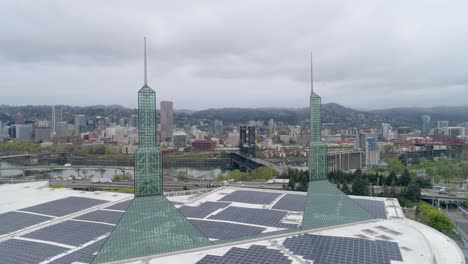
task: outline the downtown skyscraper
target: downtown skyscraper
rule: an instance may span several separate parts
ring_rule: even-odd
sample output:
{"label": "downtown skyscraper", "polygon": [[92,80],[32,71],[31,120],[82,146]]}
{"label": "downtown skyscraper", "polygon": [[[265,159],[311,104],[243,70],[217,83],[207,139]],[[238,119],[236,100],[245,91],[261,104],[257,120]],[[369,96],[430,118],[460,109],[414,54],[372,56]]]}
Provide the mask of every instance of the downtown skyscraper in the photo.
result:
{"label": "downtown skyscraper", "polygon": [[160,142],[165,142],[170,138],[172,137],[173,125],[173,102],[171,101],[161,101],[160,104],[160,119],[161,123],[160,136]]}

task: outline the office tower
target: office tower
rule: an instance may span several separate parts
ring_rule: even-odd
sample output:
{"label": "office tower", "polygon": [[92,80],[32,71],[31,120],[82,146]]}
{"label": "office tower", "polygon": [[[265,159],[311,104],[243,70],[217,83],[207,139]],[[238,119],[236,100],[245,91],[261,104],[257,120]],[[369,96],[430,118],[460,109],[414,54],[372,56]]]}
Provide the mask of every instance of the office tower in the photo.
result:
{"label": "office tower", "polygon": [[214,123],[214,132],[216,135],[220,135],[223,134],[223,121],[219,120],[215,120]]}
{"label": "office tower", "polygon": [[18,112],[15,119],[15,124],[21,125],[24,124],[25,118],[24,120],[24,115],[22,113]]}
{"label": "office tower", "polygon": [[69,124],[67,122],[63,121],[56,123],[56,128],[55,135],[58,136],[70,136],[71,134],[69,128]]}
{"label": "office tower", "polygon": [[133,127],[138,127],[138,116],[136,115],[132,115],[130,118],[129,125]]}
{"label": "office tower", "polygon": [[307,199],[302,222],[302,228],[306,229],[321,228],[319,227],[341,224],[346,224],[373,219],[366,211],[344,193],[343,193],[328,181],[328,171],[327,146],[321,140],[321,97],[314,92],[313,87],[313,72],[311,63],[311,84],[310,107],[310,132],[309,155],[309,182],[307,186],[302,186],[308,190]]}
{"label": "office tower", "polygon": [[172,143],[174,148],[178,149],[179,148],[183,148],[186,146],[187,138],[187,134],[183,131],[174,131],[172,138]]}
{"label": "office tower", "polygon": [[449,122],[446,120],[440,120],[442,121],[437,121],[437,130],[439,134],[444,135],[449,135]]}
{"label": "office tower", "polygon": [[80,115],[75,115],[74,120],[74,126],[75,132],[74,130],[75,135],[79,135],[81,132],[81,126],[85,126],[86,124],[86,119],[85,115],[79,114]]}
{"label": "office tower", "polygon": [[167,142],[172,137],[173,121],[173,102],[169,101],[161,101],[160,104],[160,121],[161,119],[160,125],[161,127],[160,131],[161,137],[160,141],[163,142]]}
{"label": "office tower", "polygon": [[51,115],[52,124],[51,124],[53,134],[54,133],[56,133],[56,124],[57,122],[61,122],[63,118],[62,113],[62,107],[60,106],[54,106],[56,105],[52,106],[52,117]]}
{"label": "office tower", "polygon": [[421,132],[422,136],[427,136],[429,133],[432,127],[431,122],[431,116],[429,115],[424,115],[420,118],[422,118],[422,127]]}
{"label": "office tower", "polygon": [[391,131],[392,127],[390,124],[386,123],[382,123],[382,137],[386,140],[390,139],[389,138],[389,132]]}
{"label": "office tower", "polygon": [[365,152],[366,150],[367,152],[367,135],[364,133],[359,133],[357,145],[360,150]]}
{"label": "office tower", "polygon": [[28,141],[32,139],[33,132],[33,128],[31,124],[19,124],[15,125],[16,130],[15,133],[15,138],[19,141]]}

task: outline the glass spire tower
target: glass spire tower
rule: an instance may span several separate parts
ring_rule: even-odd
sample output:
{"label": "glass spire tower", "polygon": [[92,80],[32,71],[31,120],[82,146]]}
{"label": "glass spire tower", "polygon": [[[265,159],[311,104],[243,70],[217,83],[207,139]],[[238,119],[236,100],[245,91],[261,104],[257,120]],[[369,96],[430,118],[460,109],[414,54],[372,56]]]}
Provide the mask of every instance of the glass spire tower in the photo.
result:
{"label": "glass spire tower", "polygon": [[328,181],[328,167],[327,156],[328,152],[326,144],[321,141],[321,97],[313,91],[313,68],[311,59],[311,83],[310,106],[310,132],[309,155],[309,181],[307,199],[306,205],[303,217],[302,226],[303,229],[313,229],[336,225],[348,224],[373,219],[370,215],[350,198],[336,187]]}
{"label": "glass spire tower", "polygon": [[156,145],[156,93],[147,84],[146,40],[145,37],[144,84],[138,93],[138,119],[139,147],[135,155],[134,176],[135,197],[130,205],[94,259],[93,263],[103,263],[120,260],[138,258],[146,256],[210,245],[212,244],[199,230],[195,228],[185,216],[177,210],[171,202],[163,195],[162,152]]}
{"label": "glass spire tower", "polygon": [[134,180],[135,196],[138,197],[156,195],[163,195],[162,152],[156,145],[156,92],[148,86],[147,81],[146,37],[145,39],[144,52],[144,84],[138,93],[138,124],[139,148],[135,154],[135,165],[134,169],[135,181]]}

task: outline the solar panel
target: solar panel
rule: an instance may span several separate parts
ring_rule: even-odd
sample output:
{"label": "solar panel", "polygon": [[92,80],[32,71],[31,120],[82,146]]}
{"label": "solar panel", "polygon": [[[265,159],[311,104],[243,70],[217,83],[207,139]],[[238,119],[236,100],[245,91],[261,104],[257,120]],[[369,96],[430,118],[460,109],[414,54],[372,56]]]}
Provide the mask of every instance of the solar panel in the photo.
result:
{"label": "solar panel", "polygon": [[83,210],[106,202],[108,201],[95,199],[80,197],[68,197],[62,199],[53,201],[22,209],[20,210],[23,211],[32,212],[46,215],[57,216],[63,216]]}
{"label": "solar panel", "polygon": [[50,264],[68,264],[76,262],[85,263],[92,263],[93,260],[95,256],[94,254],[101,248],[105,241],[105,239],[102,239],[84,248],[64,256],[49,263]]}
{"label": "solar panel", "polygon": [[280,193],[265,192],[249,191],[235,191],[220,199],[219,201],[223,201],[238,202],[242,203],[259,204],[270,204],[277,198],[282,194]]}
{"label": "solar panel", "polygon": [[249,226],[240,224],[227,223],[211,221],[199,220],[193,220],[193,219],[189,221],[204,235],[209,238],[213,239],[226,240],[244,237],[258,234],[262,233],[265,229],[260,227]]}
{"label": "solar panel", "polygon": [[294,228],[298,225],[290,224],[285,224],[280,222],[287,214],[288,212],[265,209],[259,209],[239,207],[232,206],[225,209],[219,213],[215,215],[210,216],[209,219],[213,219],[230,221],[235,222],[252,224],[264,226],[276,227],[285,228]]}
{"label": "solar panel", "polygon": [[125,212],[109,211],[102,210],[98,210],[73,218],[76,219],[85,220],[99,222],[113,224],[117,224],[124,213]]}
{"label": "solar panel", "polygon": [[278,250],[265,248],[265,246],[254,245],[247,249],[235,247],[229,250],[226,254],[222,256],[218,256],[208,255],[201,259],[197,264],[218,264],[251,263],[278,264],[285,264],[292,263],[292,260],[290,259]]}
{"label": "solar panel", "polygon": [[37,215],[30,214],[18,212],[8,212],[6,213],[0,214],[0,235],[2,235],[14,232],[30,226],[32,226],[51,219],[50,217],[41,216]]}
{"label": "solar panel", "polygon": [[382,201],[376,201],[364,199],[353,199],[356,203],[374,217],[380,219],[387,219],[387,216],[385,207],[385,203]]}
{"label": "solar panel", "polygon": [[119,210],[126,211],[129,206],[133,200],[126,200],[128,201],[121,202],[113,205],[109,207],[104,208],[106,209]]}
{"label": "solar panel", "polygon": [[356,238],[337,237],[303,234],[304,235],[295,236],[291,238],[287,238],[282,244],[296,255],[302,256],[305,260],[313,260],[313,264],[333,264],[337,263],[344,264],[367,263],[371,264],[390,264],[391,260],[396,261],[403,261],[401,253],[397,243],[378,240],[371,240]]}
{"label": "solar panel", "polygon": [[292,211],[296,211],[300,212],[304,211],[306,199],[306,195],[287,194],[279,200],[273,207],[273,209],[283,210]]}
{"label": "solar panel", "polygon": [[178,209],[183,215],[187,217],[198,218],[203,218],[207,216],[215,211],[219,209],[224,208],[230,205],[230,203],[220,202],[206,202],[196,207],[187,206],[183,206]]}
{"label": "solar panel", "polygon": [[29,238],[65,244],[75,246],[79,246],[96,238],[112,231],[114,227],[109,225],[85,222],[75,221],[66,221],[61,223],[49,226],[46,227],[25,235],[23,237]]}
{"label": "solar panel", "polygon": [[66,248],[40,243],[33,242],[14,239],[0,242],[0,264],[35,264],[39,263],[64,252],[67,250]]}

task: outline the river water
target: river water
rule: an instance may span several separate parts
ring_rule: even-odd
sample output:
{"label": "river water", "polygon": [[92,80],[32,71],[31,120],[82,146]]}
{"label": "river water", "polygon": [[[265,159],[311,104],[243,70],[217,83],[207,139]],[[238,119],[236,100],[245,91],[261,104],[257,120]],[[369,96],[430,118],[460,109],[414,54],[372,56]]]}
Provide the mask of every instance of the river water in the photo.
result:
{"label": "river water", "polygon": [[[102,170],[90,169],[62,169],[52,171],[48,170],[40,171],[27,171],[24,176],[38,177],[43,178],[54,178],[61,177],[65,179],[74,176],[74,177],[91,178],[95,177],[98,178],[104,177],[105,178],[112,178],[118,175],[123,175],[123,173],[128,176],[133,176],[133,170],[123,172],[122,170],[106,169]],[[175,177],[182,175],[186,175],[189,177],[209,179],[211,177],[215,177],[220,174],[226,175],[227,171],[227,168],[220,166],[214,166],[212,167],[170,167],[164,168],[163,172],[164,176]],[[12,170],[0,170],[0,177],[19,177],[23,176],[23,170],[15,170],[15,168],[24,166],[21,161],[0,161],[0,168],[7,168]],[[47,164],[52,165],[62,166],[64,164]],[[46,164],[38,164],[41,165],[48,165]]]}

